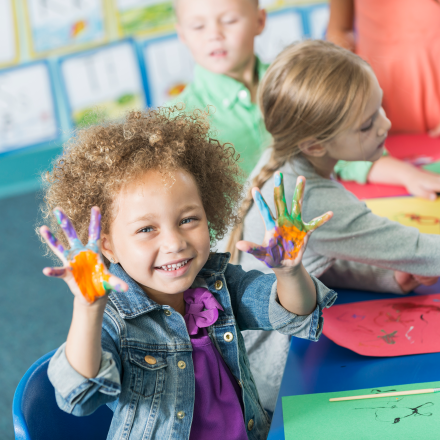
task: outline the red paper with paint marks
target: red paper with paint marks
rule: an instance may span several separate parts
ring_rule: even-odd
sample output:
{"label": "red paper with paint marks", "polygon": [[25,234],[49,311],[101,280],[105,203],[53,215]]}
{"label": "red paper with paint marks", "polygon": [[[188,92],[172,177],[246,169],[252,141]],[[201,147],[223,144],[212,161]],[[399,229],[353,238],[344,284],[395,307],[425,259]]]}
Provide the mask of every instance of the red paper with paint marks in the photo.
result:
{"label": "red paper with paint marks", "polygon": [[420,295],[412,297],[400,297],[393,299],[367,301],[333,306],[323,311],[324,321],[323,333],[337,344],[365,356],[376,356],[385,357],[427,353],[440,352],[440,293],[431,295]]}

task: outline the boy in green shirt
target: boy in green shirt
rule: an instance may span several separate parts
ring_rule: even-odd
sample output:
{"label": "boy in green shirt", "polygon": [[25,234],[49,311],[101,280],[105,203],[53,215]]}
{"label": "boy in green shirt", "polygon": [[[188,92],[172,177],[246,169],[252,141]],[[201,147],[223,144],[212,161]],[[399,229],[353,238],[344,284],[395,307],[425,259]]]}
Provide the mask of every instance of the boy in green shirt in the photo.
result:
{"label": "boy in green shirt", "polygon": [[[176,28],[182,42],[188,46],[196,63],[193,82],[172,102],[185,102],[187,109],[210,107],[213,113],[212,124],[218,132],[217,137],[222,142],[232,142],[236,150],[240,155],[240,165],[248,176],[259,159],[263,150],[270,144],[270,135],[266,130],[256,100],[258,85],[268,66],[262,63],[254,54],[254,39],[264,31],[266,19],[266,12],[258,7],[258,0],[175,0],[177,21]],[[342,180],[355,180],[362,184],[367,182],[403,185],[412,194],[427,198],[436,198],[436,192],[440,192],[440,177],[388,156],[385,156],[373,164],[369,162],[339,162],[334,170]]]}

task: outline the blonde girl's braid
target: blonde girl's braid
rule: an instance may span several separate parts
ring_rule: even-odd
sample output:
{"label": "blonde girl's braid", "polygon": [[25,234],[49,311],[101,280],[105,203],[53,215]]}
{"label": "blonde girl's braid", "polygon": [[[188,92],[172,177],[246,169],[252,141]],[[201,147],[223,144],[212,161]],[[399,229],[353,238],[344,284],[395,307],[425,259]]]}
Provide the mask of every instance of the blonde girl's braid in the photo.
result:
{"label": "blonde girl's braid", "polygon": [[269,68],[260,84],[258,98],[267,131],[272,135],[272,153],[269,161],[253,180],[239,211],[241,222],[233,229],[226,249],[232,254],[231,263],[238,263],[239,253],[235,245],[243,236],[243,222],[253,203],[251,191],[254,186],[261,189],[277,170],[294,157],[301,154],[299,146],[303,143],[309,141],[324,143],[332,140],[361,116],[371,89],[373,74],[369,64],[353,53],[328,42],[317,40],[309,40],[289,46],[283,50]]}

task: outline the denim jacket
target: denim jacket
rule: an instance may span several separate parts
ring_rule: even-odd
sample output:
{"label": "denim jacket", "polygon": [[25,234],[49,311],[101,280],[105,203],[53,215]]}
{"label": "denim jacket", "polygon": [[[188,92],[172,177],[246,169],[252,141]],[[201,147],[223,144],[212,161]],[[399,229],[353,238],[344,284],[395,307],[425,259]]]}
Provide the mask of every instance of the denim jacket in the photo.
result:
{"label": "denim jacket", "polygon": [[[56,352],[49,365],[48,375],[56,390],[56,397],[59,407],[66,412],[81,416],[90,414],[103,404],[107,404],[114,412],[108,439],[128,440],[153,439],[189,439],[193,414],[195,382],[192,358],[192,346],[183,317],[169,306],[162,306],[150,300],[137,283],[128,276],[119,264],[110,266],[110,272],[124,280],[130,287],[126,293],[111,292],[104,314],[102,334],[102,358],[99,372],[95,378],[87,379],[75,371],[66,360],[64,345]],[[223,308],[215,324],[208,328],[209,335],[241,388],[244,407],[244,420],[249,440],[265,440],[268,434],[270,421],[261,404],[250,370],[241,331],[251,329],[276,330],[282,333],[316,341],[321,334],[323,319],[321,315],[323,307],[331,307],[337,295],[313,277],[317,293],[317,307],[309,316],[298,316],[289,312],[281,306],[277,299],[275,274],[265,275],[258,271],[245,272],[238,266],[228,264],[230,254],[213,254],[195,279],[195,285],[207,287]]]}

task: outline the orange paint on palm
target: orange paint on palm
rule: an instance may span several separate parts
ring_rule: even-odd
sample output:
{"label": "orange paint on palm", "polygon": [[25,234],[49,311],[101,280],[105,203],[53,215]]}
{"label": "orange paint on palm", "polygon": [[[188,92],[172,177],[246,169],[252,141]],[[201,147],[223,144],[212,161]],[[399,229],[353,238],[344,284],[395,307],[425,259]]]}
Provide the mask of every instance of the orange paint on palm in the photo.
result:
{"label": "orange paint on palm", "polygon": [[72,271],[74,277],[83,295],[87,301],[91,303],[100,297],[104,296],[108,290],[110,274],[105,273],[105,266],[98,258],[98,254],[90,250],[86,250],[79,253],[75,256],[71,263]]}
{"label": "orange paint on palm", "polygon": [[[283,242],[285,253],[287,254],[287,258],[285,255],[285,259],[294,259],[298,253],[301,249],[303,244],[304,238],[306,235],[306,231],[301,231],[294,226],[283,226],[281,227],[276,227],[277,235],[279,235]],[[287,244],[290,242],[294,244],[293,248],[292,250],[292,245]]]}

